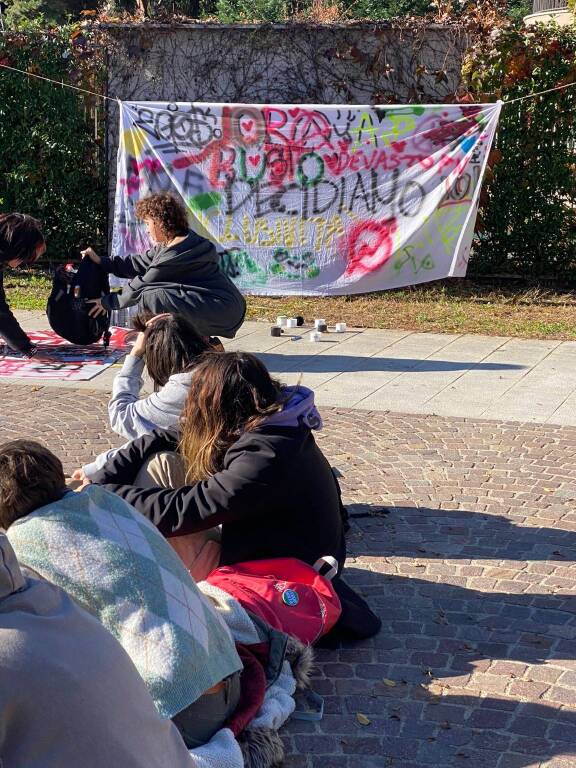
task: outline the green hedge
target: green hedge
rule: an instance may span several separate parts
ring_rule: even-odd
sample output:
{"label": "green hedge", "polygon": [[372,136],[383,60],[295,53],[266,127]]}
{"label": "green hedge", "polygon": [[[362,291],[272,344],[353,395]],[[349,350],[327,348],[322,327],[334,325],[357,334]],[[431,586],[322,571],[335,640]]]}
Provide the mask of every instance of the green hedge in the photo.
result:
{"label": "green hedge", "polygon": [[[533,279],[550,278],[569,284],[576,283],[576,87],[570,87],[503,107],[496,143],[484,188],[479,220],[479,236],[470,265],[472,273],[510,273]],[[501,98],[505,101],[576,82],[576,27],[539,26],[535,28],[495,30],[489,43],[470,51],[464,66],[464,76],[477,100]]]}
{"label": "green hedge", "polygon": [[[105,239],[106,208],[105,173],[102,148],[103,120],[96,138],[94,116],[90,114],[92,102],[77,92],[0,68],[0,211],[23,211],[36,217],[43,223],[48,242],[48,259],[65,260],[77,254],[79,247],[89,242],[102,246]],[[76,85],[100,88],[93,53],[81,30],[66,27],[46,32],[8,33],[0,36],[0,63]]]}

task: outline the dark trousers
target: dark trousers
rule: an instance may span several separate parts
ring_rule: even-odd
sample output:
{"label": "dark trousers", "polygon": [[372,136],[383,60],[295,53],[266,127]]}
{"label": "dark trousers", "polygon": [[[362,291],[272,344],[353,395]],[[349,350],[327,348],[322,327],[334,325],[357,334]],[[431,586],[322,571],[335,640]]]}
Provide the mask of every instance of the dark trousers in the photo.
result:
{"label": "dark trousers", "polygon": [[184,710],[173,717],[172,720],[180,732],[188,749],[193,749],[207,743],[217,731],[221,729],[237,708],[240,698],[240,672],[237,672],[224,680],[217,691],[213,693],[206,693]]}

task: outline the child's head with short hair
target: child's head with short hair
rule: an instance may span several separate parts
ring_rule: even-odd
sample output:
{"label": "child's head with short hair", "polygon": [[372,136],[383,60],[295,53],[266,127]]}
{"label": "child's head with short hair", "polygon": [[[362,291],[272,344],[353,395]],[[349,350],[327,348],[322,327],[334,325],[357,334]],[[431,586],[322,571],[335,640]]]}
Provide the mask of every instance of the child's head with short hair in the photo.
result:
{"label": "child's head with short hair", "polygon": [[8,529],[12,523],[39,508],[61,498],[66,488],[62,463],[52,452],[37,442],[30,440],[18,439],[0,445],[0,528]]}

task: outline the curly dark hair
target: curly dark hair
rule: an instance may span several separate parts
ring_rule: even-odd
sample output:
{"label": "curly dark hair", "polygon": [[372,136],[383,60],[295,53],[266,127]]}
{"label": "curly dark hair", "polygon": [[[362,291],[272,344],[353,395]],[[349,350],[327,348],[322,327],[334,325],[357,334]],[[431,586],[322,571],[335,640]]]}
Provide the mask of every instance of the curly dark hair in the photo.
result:
{"label": "curly dark hair", "polygon": [[135,207],[136,215],[141,219],[152,219],[160,228],[167,239],[188,234],[189,227],[186,210],[182,202],[168,192],[163,192],[150,195],[137,202]]}

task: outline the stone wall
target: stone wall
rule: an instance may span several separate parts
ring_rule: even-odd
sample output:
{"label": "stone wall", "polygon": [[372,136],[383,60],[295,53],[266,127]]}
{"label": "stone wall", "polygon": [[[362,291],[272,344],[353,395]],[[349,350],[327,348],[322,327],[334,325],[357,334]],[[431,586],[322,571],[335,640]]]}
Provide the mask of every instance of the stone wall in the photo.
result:
{"label": "stone wall", "polygon": [[[466,46],[466,35],[459,27],[431,25],[411,29],[369,25],[335,26],[281,25],[253,26],[136,24],[107,26],[111,40],[108,69],[108,95],[122,100],[199,101],[286,104],[310,104],[439,103],[452,101],[460,79],[461,58]],[[113,207],[115,181],[115,160],[118,142],[118,108],[108,101],[108,145],[110,202]]]}

